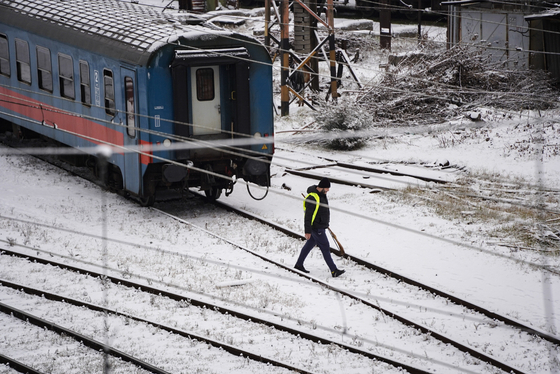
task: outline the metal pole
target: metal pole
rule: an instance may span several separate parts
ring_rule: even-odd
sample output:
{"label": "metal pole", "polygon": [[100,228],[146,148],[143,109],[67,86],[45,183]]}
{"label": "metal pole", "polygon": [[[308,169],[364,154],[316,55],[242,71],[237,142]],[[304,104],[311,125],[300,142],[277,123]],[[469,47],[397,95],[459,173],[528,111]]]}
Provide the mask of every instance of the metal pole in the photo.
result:
{"label": "metal pole", "polygon": [[281,58],[282,62],[281,77],[281,116],[285,116],[289,115],[289,90],[287,86],[287,82],[289,74],[289,0],[281,0]]}
{"label": "metal pole", "polygon": [[[103,287],[103,299],[104,305],[108,305],[108,287],[107,283],[108,263],[108,244],[107,240],[108,234],[107,209],[107,198],[105,189],[101,187],[101,207],[102,229],[102,239],[103,237],[102,248],[103,272],[104,278],[102,279]],[[109,359],[109,345],[108,316],[105,312],[103,321],[104,325],[103,329],[104,333],[104,337],[103,370],[103,374],[111,374],[111,367]],[[108,158],[110,157],[110,153],[106,149],[100,148],[98,155],[99,165],[98,165],[101,182],[105,184],[108,179]]]}

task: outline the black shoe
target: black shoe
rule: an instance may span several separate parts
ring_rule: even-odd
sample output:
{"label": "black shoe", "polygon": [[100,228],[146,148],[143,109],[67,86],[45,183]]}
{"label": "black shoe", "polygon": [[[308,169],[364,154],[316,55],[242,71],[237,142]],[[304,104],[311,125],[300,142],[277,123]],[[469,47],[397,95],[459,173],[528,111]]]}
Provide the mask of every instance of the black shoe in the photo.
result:
{"label": "black shoe", "polygon": [[296,265],[295,267],[294,265],[294,268],[302,272],[307,273],[311,273],[302,266],[300,266]]}
{"label": "black shoe", "polygon": [[345,270],[341,270],[337,269],[336,270],[331,272],[332,276],[333,277],[335,278],[340,276],[341,275],[345,273]]}

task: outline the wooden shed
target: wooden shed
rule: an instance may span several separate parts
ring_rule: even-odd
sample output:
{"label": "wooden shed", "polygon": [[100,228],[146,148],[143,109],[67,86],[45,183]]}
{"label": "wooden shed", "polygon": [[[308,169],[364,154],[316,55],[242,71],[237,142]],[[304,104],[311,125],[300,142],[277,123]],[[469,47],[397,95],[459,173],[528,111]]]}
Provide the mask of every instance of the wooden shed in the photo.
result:
{"label": "wooden shed", "polygon": [[448,6],[448,42],[450,46],[457,44],[468,44],[481,49],[483,53],[489,56],[496,62],[502,62],[511,68],[530,68],[530,62],[529,58],[530,42],[529,22],[524,18],[535,12],[534,6],[524,2],[516,0],[507,2],[487,0],[468,0],[464,1],[452,1],[441,3]]}

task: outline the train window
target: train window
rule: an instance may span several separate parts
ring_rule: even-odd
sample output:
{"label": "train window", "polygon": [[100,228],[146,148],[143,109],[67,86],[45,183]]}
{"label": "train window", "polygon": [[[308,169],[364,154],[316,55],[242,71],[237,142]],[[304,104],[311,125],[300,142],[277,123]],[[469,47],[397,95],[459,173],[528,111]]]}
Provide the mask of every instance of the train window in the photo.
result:
{"label": "train window", "polygon": [[84,105],[91,106],[91,94],[90,77],[89,64],[85,61],[79,61],[80,71],[80,87],[81,101]]}
{"label": "train window", "polygon": [[51,54],[49,49],[43,47],[37,46],[37,58],[38,80],[39,88],[45,90],[49,92],[53,92],[52,67],[51,58]]}
{"label": "train window", "polygon": [[8,76],[10,76],[11,72],[10,71],[10,66],[8,42],[7,37],[3,35],[0,35],[0,74]]}
{"label": "train window", "polygon": [[211,68],[202,68],[196,70],[196,81],[197,97],[198,101],[209,101],[214,99],[214,70]]}
{"label": "train window", "polygon": [[71,99],[75,99],[74,79],[73,62],[72,57],[64,54],[58,54],[59,72],[60,96]]}
{"label": "train window", "polygon": [[27,41],[19,39],[15,39],[16,50],[16,54],[17,76],[19,81],[26,83],[31,84],[31,75],[30,58],[30,54],[28,45]]}
{"label": "train window", "polygon": [[104,77],[104,84],[105,110],[107,114],[114,115],[116,113],[114,84],[112,71],[105,69],[103,73]]}
{"label": "train window", "polygon": [[135,121],[136,116],[135,115],[134,89],[134,83],[132,77],[125,77],[125,91],[126,113],[126,123],[128,135],[134,138],[136,134]]}

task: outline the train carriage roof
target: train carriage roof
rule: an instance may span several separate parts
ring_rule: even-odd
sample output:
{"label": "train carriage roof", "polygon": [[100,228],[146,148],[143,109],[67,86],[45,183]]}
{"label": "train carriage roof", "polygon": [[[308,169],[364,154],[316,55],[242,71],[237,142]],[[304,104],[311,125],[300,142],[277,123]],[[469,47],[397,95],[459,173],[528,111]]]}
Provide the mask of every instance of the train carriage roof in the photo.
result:
{"label": "train carriage roof", "polygon": [[201,19],[187,13],[181,16],[166,14],[160,9],[117,0],[0,0],[0,22],[15,27],[97,53],[133,64],[145,65],[156,48],[162,45],[182,38],[194,40],[198,38],[220,35],[232,35],[232,33],[204,23]]}

